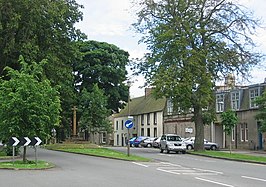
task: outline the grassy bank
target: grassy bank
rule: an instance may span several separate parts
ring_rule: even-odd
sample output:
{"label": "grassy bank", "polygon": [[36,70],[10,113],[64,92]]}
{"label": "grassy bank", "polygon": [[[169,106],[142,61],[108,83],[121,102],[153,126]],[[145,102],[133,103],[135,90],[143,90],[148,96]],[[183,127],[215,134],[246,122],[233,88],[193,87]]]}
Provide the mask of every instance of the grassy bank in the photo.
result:
{"label": "grassy bank", "polygon": [[134,155],[127,156],[127,154],[117,151],[106,148],[100,147],[96,145],[92,144],[54,144],[50,145],[47,145],[46,148],[48,149],[62,151],[73,153],[83,154],[85,155],[98,156],[108,158],[118,159],[130,161],[150,161],[150,159]]}
{"label": "grassy bank", "polygon": [[14,164],[12,161],[4,162],[0,162],[0,169],[46,169],[54,167],[54,165],[45,161],[37,161],[37,165],[34,161],[27,161],[25,164],[24,162],[19,160],[20,161],[14,161]]}
{"label": "grassy bank", "polygon": [[255,162],[266,163],[266,157],[260,156],[254,156],[245,154],[237,153],[231,153],[231,154],[226,152],[218,151],[204,151],[196,152],[192,151],[188,153],[192,154],[205,156],[209,156],[217,158],[224,158],[233,160],[244,161],[250,161]]}

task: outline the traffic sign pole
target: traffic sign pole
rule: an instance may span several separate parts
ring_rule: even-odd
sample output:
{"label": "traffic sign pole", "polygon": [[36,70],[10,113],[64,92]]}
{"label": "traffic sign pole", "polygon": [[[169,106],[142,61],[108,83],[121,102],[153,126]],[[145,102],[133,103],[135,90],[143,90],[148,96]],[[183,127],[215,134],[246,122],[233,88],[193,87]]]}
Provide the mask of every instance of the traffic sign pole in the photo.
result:
{"label": "traffic sign pole", "polygon": [[132,120],[130,119],[129,119],[125,122],[125,126],[128,130],[127,137],[128,144],[127,145],[127,156],[130,156],[130,140],[129,129],[133,127],[134,125]]}

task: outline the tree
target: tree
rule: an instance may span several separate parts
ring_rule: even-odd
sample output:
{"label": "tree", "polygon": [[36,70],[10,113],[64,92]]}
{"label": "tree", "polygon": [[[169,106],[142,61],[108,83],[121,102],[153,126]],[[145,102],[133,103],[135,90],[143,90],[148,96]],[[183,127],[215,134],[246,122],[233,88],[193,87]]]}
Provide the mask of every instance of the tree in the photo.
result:
{"label": "tree", "polygon": [[[16,70],[20,70],[20,65],[18,61],[19,56],[22,55],[27,63],[33,62],[40,62],[44,59],[47,59],[47,63],[44,69],[44,73],[50,81],[52,86],[60,85],[59,90],[61,96],[62,108],[62,125],[68,128],[71,111],[71,105],[73,105],[74,99],[74,81],[72,63],[79,54],[79,52],[75,41],[84,38],[84,34],[75,28],[74,24],[82,19],[82,13],[79,9],[83,7],[77,4],[74,0],[58,0],[54,1],[48,0],[35,0],[34,2],[31,0],[0,0],[0,76],[5,76],[7,72],[4,71],[6,66],[8,66]],[[4,78],[8,80],[9,76]]]}
{"label": "tree", "polygon": [[[226,135],[231,136],[232,134],[232,129],[234,128],[238,121],[238,119],[236,115],[236,112],[231,110],[228,110],[224,112],[221,115],[222,123],[220,124],[222,124],[224,128],[224,133],[225,131]],[[231,153],[231,141],[229,141],[230,143],[230,155]]]}
{"label": "tree", "polygon": [[258,104],[259,108],[259,112],[256,116],[256,119],[261,121],[261,125],[260,130],[262,132],[266,132],[266,91],[264,91],[264,93],[260,96],[256,98],[255,102]]}
{"label": "tree", "polygon": [[233,3],[226,0],[137,0],[139,6],[138,17],[138,21],[133,25],[136,30],[144,35],[141,41],[147,44],[147,47],[150,52],[146,54],[142,62],[136,65],[137,73],[144,74],[148,84],[155,87],[154,93],[158,97],[165,96],[172,99],[175,110],[179,107],[187,112],[189,108],[193,108],[196,135],[195,144],[195,151],[204,149],[203,145],[204,135],[203,109],[209,108],[213,105],[214,101],[215,82],[224,76],[231,72],[235,72],[245,77],[249,69],[259,63],[261,55],[252,50],[255,45],[250,37],[254,32],[260,22],[254,19],[251,13],[239,5]]}
{"label": "tree", "polygon": [[126,67],[129,61],[129,56],[128,52],[120,49],[114,45],[103,42],[91,41],[86,41],[84,42],[80,42],[80,51],[82,54],[82,60],[78,61],[74,64],[74,69],[76,77],[75,81],[77,90],[82,91],[85,87],[89,93],[93,90],[93,85],[97,83],[98,87],[103,90],[105,95],[108,96],[108,108],[118,112],[118,108],[122,108],[120,100],[126,101],[128,97],[128,87],[125,83],[127,74]]}
{"label": "tree", "polygon": [[104,131],[110,132],[111,128],[111,125],[109,120],[108,119],[110,112],[107,107],[107,98],[104,94],[104,91],[99,88],[97,84],[94,84],[93,87],[92,92],[89,92],[85,89],[82,90],[80,106],[82,115],[81,114],[80,122],[81,128],[86,131],[88,131],[94,134],[95,132],[98,133]]}
{"label": "tree", "polygon": [[[13,136],[18,137],[32,137],[37,136],[45,139],[50,133],[52,128],[59,124],[60,120],[59,114],[61,109],[59,95],[58,91],[51,87],[50,81],[43,77],[43,66],[48,63],[45,61],[38,63],[27,64],[21,56],[20,58],[21,70],[15,70],[9,67],[5,68],[10,78],[9,80],[0,79],[0,104],[0,139],[7,140]],[[25,163],[26,159],[26,147],[24,147],[23,160]]]}

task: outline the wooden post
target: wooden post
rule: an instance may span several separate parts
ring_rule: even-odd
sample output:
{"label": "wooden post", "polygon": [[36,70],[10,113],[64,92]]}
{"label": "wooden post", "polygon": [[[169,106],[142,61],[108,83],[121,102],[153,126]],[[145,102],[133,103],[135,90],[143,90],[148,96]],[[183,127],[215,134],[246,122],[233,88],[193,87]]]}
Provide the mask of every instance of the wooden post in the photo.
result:
{"label": "wooden post", "polygon": [[77,107],[75,106],[72,108],[73,112],[73,137],[76,137],[77,135],[77,130],[76,119],[76,115]]}

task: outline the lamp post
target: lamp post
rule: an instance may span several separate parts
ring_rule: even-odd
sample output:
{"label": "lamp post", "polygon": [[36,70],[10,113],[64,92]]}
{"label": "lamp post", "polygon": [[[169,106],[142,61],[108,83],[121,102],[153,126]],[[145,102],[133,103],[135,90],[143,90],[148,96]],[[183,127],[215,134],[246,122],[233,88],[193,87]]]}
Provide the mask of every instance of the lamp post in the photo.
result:
{"label": "lamp post", "polygon": [[[130,87],[132,82],[129,80],[127,81],[128,91],[128,120],[130,117]],[[126,129],[128,129],[127,138],[127,142],[128,140],[127,145],[127,155],[129,158],[130,154],[130,139],[129,128]]]}

